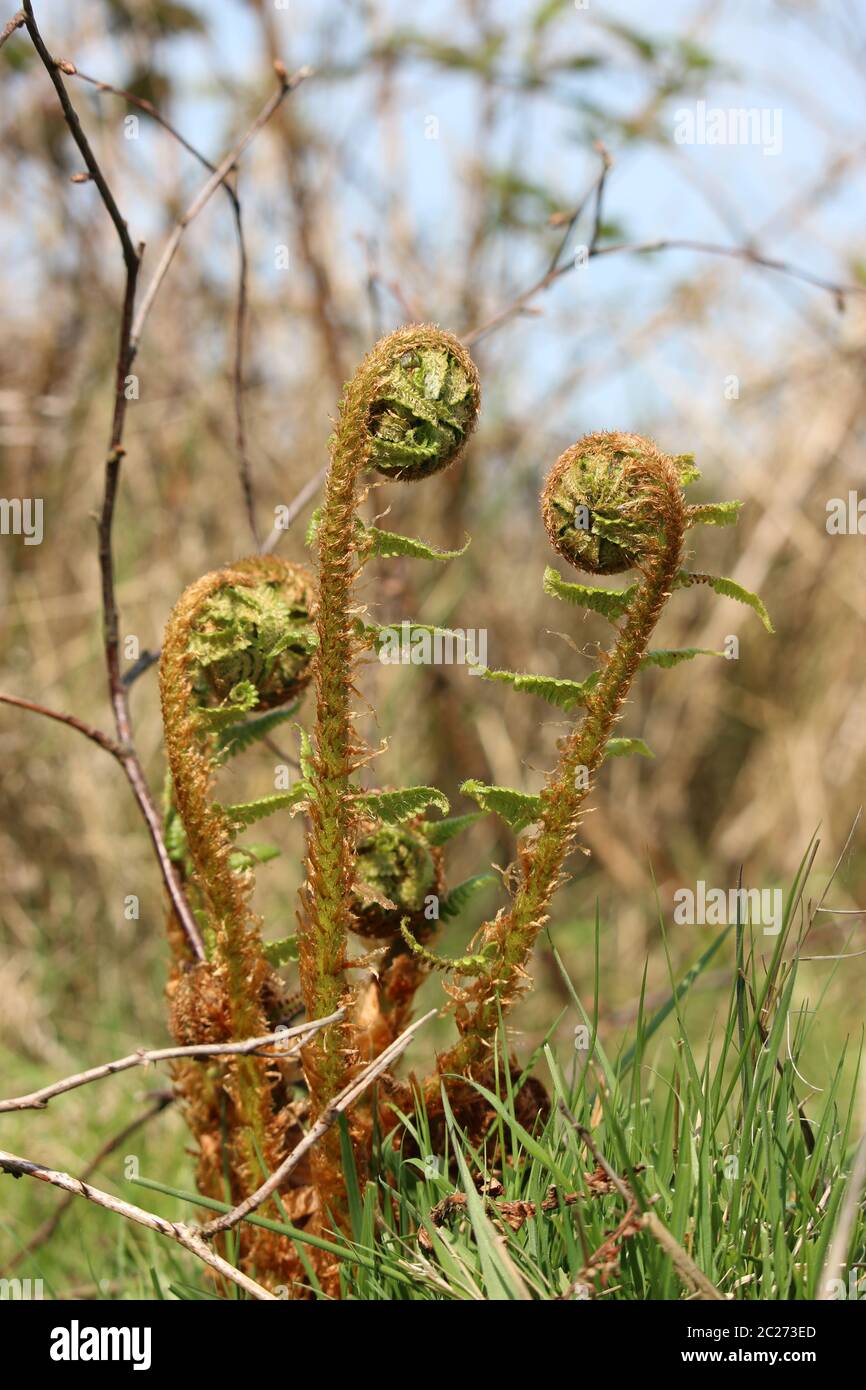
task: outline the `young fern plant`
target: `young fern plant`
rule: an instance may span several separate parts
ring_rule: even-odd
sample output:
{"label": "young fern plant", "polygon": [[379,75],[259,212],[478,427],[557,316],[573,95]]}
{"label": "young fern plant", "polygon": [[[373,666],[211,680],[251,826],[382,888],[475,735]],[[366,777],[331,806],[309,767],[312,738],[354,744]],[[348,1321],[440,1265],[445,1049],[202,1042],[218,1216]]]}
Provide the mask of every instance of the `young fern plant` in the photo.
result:
{"label": "young fern plant", "polygon": [[[305,567],[258,555],[205,575],[184,592],[167,622],[160,664],[160,689],[169,771],[166,798],[166,842],[185,880],[202,930],[207,959],[196,962],[173,914],[169,913],[169,937],[175,962],[168,988],[171,1030],[178,1044],[232,1041],[267,1034],[278,1025],[283,988],[262,941],[260,925],[251,910],[252,866],[261,855],[235,845],[238,832],[272,811],[299,802],[299,790],[236,806],[223,806],[213,798],[213,784],[220,765],[294,712],[297,697],[310,681],[315,638],[315,584]],[[286,1140],[282,1078],[272,1062],[247,1055],[205,1068],[194,1062],[179,1062],[174,1082],[198,1148],[200,1190],[211,1197],[241,1200],[281,1160]],[[243,1232],[241,1252],[247,1265],[283,1279],[297,1274],[297,1259],[291,1246],[250,1227]]]}
{"label": "young fern plant", "polygon": [[[324,501],[310,529],[319,575],[268,557],[256,557],[205,576],[184,593],[168,625],[159,671],[170,773],[166,838],[189,887],[208,955],[197,963],[173,917],[172,1028],[179,1041],[222,1041],[266,1033],[279,1018],[282,985],[274,969],[295,952],[308,1020],[345,1010],[341,1021],[319,1031],[303,1052],[309,1119],[315,1120],[351,1079],[359,1064],[378,1054],[407,1026],[417,988],[432,969],[450,974],[458,1037],[420,1088],[430,1114],[441,1119],[443,1082],[463,1119],[480,1115],[473,1080],[491,1080],[498,1023],[526,986],[531,952],[576,841],[584,806],[605,756],[649,752],[641,740],[615,737],[623,705],[641,666],[670,666],[699,652],[651,650],[652,632],[674,590],[700,583],[750,605],[772,632],[762,601],[733,582],[683,568],[686,532],[695,524],[735,522],[739,503],[688,506],[682,489],[699,475],[688,457],[670,458],[640,435],[592,434],[565,452],[551,471],[541,500],[544,522],[555,550],[573,567],[599,577],[634,571],[636,580],[621,591],[568,581],[549,568],[543,580],[548,595],[606,616],[617,635],[595,672],[581,681],[479,667],[480,676],[580,713],[539,796],[466,780],[461,788],[481,810],[451,818],[445,795],[433,787],[363,790],[356,775],[375,755],[356,734],[353,700],[361,655],[390,641],[391,630],[369,622],[354,590],[371,557],[401,555],[442,562],[457,555],[365,523],[358,512],[374,482],[423,480],[455,461],[474,428],[479,410],[478,374],[460,341],[432,326],[410,326],[379,341],[345,388],[333,437]],[[255,1057],[240,1057],[208,1070],[180,1063],[175,1079],[200,1151],[199,1185],[219,1197],[226,1176],[234,1198],[248,1194],[296,1140],[299,1121],[280,1070]],[[460,959],[441,957],[431,947],[438,922],[459,916],[474,892],[497,877],[483,872],[445,893],[442,850],[448,840],[487,813],[501,814],[519,836],[516,866],[504,878],[511,901],[481,927]],[[256,850],[235,845],[238,829],[283,806],[307,815],[306,877],[300,893],[297,937],[267,946],[248,904]],[[312,678],[316,687],[313,735],[301,734],[301,776],[291,791],[243,806],[224,807],[212,798],[219,765],[295,710],[294,698]],[[333,1125],[313,1148],[302,1217],[347,1230],[351,1226],[340,1132]],[[299,1260],[288,1241],[245,1227],[241,1254],[251,1269],[293,1280]],[[362,1175],[368,1161],[373,1116],[369,1105],[350,1113],[354,1160]],[[412,1106],[417,1087],[383,1076],[379,1104],[383,1119]],[[337,1291],[335,1267],[317,1256],[317,1274],[328,1293]],[[350,970],[367,971],[363,987],[349,985]],[[351,935],[364,943],[366,954],[349,955]],[[527,1105],[534,1113],[543,1100],[529,1087]],[[427,819],[430,806],[446,818]]]}
{"label": "young fern plant", "polygon": [[[356,664],[373,639],[357,610],[354,588],[366,562],[375,554],[437,554],[421,544],[365,525],[356,512],[376,472],[384,479],[415,482],[426,479],[451,464],[461,452],[477,421],[480,388],[474,364],[460,341],[436,327],[417,325],[398,330],[376,343],[345,388],[331,445],[331,461],[314,535],[318,564],[317,653],[315,663],[316,710],[309,778],[307,877],[301,896],[298,941],[301,985],[308,1018],[323,1017],[354,1001],[346,980],[348,931],[365,917],[357,901],[356,862],[364,860],[364,841],[376,828],[409,820],[430,804],[448,804],[433,788],[364,796],[352,777],[371,756],[354,731],[352,704]],[[350,1018],[318,1033],[306,1049],[304,1060],[313,1116],[319,1114],[347,1082],[359,1055],[354,1035],[358,1020]],[[346,1220],[346,1202],[339,1135],[332,1128],[314,1150],[313,1171],[322,1214],[331,1211],[338,1224]],[[386,967],[393,977],[396,955]]]}
{"label": "young fern plant", "polygon": [[649,440],[633,434],[606,432],[585,437],[565,452],[550,471],[542,497],[542,516],[553,547],[573,567],[598,577],[636,571],[638,580],[622,591],[570,582],[548,568],[543,582],[547,594],[603,615],[617,628],[615,644],[601,656],[598,669],[581,682],[506,671],[480,670],[481,676],[542,697],[561,709],[582,711],[571,732],[560,741],[558,759],[538,797],[469,781],[461,788],[484,809],[501,814],[517,832],[531,828],[520,840],[510,904],[482,925],[471,946],[472,955],[452,963],[458,975],[472,977],[471,983],[451,988],[456,1001],[457,1043],[438,1058],[437,1073],[424,1083],[424,1098],[431,1111],[439,1109],[442,1078],[489,1075],[498,1022],[527,986],[529,958],[576,841],[584,807],[605,756],[649,752],[642,740],[613,737],[636,672],[644,666],[669,666],[703,653],[697,650],[651,651],[651,637],[664,607],[675,589],[701,583],[753,607],[770,633],[773,629],[761,599],[730,580],[683,569],[686,530],[698,524],[726,525],[736,521],[740,503],[688,506],[682,488],[699,476],[690,456],[667,457]]}

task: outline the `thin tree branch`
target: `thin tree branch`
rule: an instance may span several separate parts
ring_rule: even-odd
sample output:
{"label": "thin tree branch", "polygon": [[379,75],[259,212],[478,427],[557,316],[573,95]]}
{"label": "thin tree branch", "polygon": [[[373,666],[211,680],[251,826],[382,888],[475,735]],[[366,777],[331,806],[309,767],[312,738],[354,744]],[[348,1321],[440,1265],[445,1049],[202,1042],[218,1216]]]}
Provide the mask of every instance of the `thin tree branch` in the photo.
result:
{"label": "thin tree branch", "polygon": [[768,256],[758,252],[749,246],[728,246],[723,244],[686,238],[663,238],[644,242],[615,244],[610,246],[596,248],[593,254],[599,256],[620,253],[641,254],[669,250],[688,250],[742,260],[761,268],[773,270],[823,290],[840,299],[850,294],[866,294],[866,286],[839,282],[828,279],[788,261]]}
{"label": "thin tree branch", "polygon": [[205,952],[201,934],[163,840],[162,826],[133,741],[127,694],[120,671],[118,613],[115,592],[112,530],[121,461],[124,455],[122,442],[127,406],[126,383],[134,352],[131,337],[140,255],[133,245],[126,224],[82,128],[67,91],[58,66],[47,50],[35,20],[30,0],[25,0],[26,28],[56,90],[64,118],[117,233],[121,246],[126,273],[116,367],[113,412],[105,469],[104,494],[98,530],[104,644],[109,693],[124,771],[148,828],[173,910],[196,958],[203,961]]}
{"label": "thin tree branch", "polygon": [[[156,1093],[152,1104],[101,1146],[99,1150],[86,1166],[81,1176],[81,1181],[86,1181],[105,1159],[119,1148],[136,1132],[172,1104],[174,1097],[170,1090]],[[48,1241],[53,1235],[65,1213],[74,1200],[75,1193],[67,1192],[52,1214],[36,1231],[27,1242],[3,1268],[4,1276],[8,1274]]]}
{"label": "thin tree branch", "polygon": [[548,266],[548,275],[559,266],[570,237],[589,200],[594,197],[594,209],[593,230],[590,242],[590,249],[596,245],[600,234],[604,188],[608,173],[613,164],[612,158],[601,141],[596,141],[595,148],[601,159],[601,166],[599,172],[576,206],[568,213],[562,213],[551,219],[551,224],[560,225],[565,224],[564,232]]}
{"label": "thin tree branch", "polygon": [[607,177],[613,163],[611,156],[603,144],[599,141],[596,146],[601,159],[601,170],[595,188],[595,196],[593,222],[593,228],[588,249],[590,254],[594,253],[598,244],[602,226],[603,201]]}
{"label": "thin tree branch", "polygon": [[[216,167],[194,146],[185,137],[150,101],[127,90],[101,80],[85,73],[75,64],[67,60],[57,60],[57,65],[65,75],[74,76],[102,92],[116,96],[146,113],[172,136],[182,147],[211,172],[215,172]],[[232,200],[236,201],[236,193],[227,182],[224,187],[227,194]]]}
{"label": "thin tree branch", "polygon": [[24,9],[18,11],[12,17],[4,26],[2,32],[0,32],[0,49],[16,30],[24,26],[26,22],[26,15]]}
{"label": "thin tree branch", "polygon": [[370,1084],[404,1051],[414,1034],[439,1011],[434,1008],[405,1030],[336,1097],[327,1106],[313,1126],[282,1163],[258,1189],[230,1211],[201,1227],[201,1235],[207,1239],[233,1228],[265,1202],[281,1185],[301,1160],[337,1119],[338,1115],[348,1110]]}
{"label": "thin tree branch", "polygon": [[204,951],[197,925],[192,917],[164,841],[160,819],[154,806],[136,755],[129,745],[123,746],[102,731],[73,716],[56,711],[32,701],[0,693],[0,702],[25,709],[64,724],[81,733],[109,753],[119,762],[130,784],[149,831],[151,839],[174,910],[183,926],[184,910],[189,914],[191,926],[185,932],[199,959],[204,959]]}
{"label": "thin tree branch", "polygon": [[138,268],[139,257],[130,237],[126,222],[122,216],[83,131],[77,114],[71,102],[55,61],[47,50],[35,20],[31,0],[25,0],[24,8],[26,26],[35,48],[56,90],[66,123],[118,234],[121,244],[128,275],[134,283]]}
{"label": "thin tree branch", "polygon": [[122,748],[113,738],[94,726],[80,720],[76,716],[53,710],[36,702],[0,692],[0,702],[32,712],[64,724],[76,730],[105,750],[122,763],[124,755]]}
{"label": "thin tree branch", "polygon": [[326,464],[316,472],[302,488],[286,509],[286,515],[281,526],[274,526],[269,536],[262,547],[262,554],[272,553],[281,537],[310,500],[315,496],[325,479],[328,469]]}
{"label": "thin tree branch", "polygon": [[248,130],[224,158],[181,217],[169,237],[153,276],[143,295],[132,326],[131,335],[132,355],[136,352],[144,324],[155,297],[170,266],[185,230],[206,205],[216,190],[233,170],[242,153],[278,108],[286,96],[296,89],[314,71],[309,67],[302,67],[289,77],[281,64],[275,64],[279,84],[276,92],[269,98]]}
{"label": "thin tree branch", "polygon": [[[839,304],[844,304],[845,296],[866,294],[866,287],[856,284],[831,281],[793,263],[763,255],[749,246],[727,246],[723,244],[683,238],[665,238],[645,242],[621,243],[605,246],[590,245],[586,260],[620,253],[639,254],[671,250],[687,250],[741,260],[763,269],[769,269],[823,290],[833,295]],[[463,336],[462,340],[468,347],[485,337],[526,308],[533,299],[561,278],[575,270],[577,262],[573,259],[561,265],[554,265],[532,285],[487,320]]]}
{"label": "thin tree branch", "polygon": [[146,649],[133,664],[123,674],[122,679],[124,686],[128,689],[142,675],[160,660],[160,649],[154,652]]}
{"label": "thin tree branch", "polygon": [[[154,1050],[139,1050],[126,1056],[70,1076],[27,1095],[0,1101],[0,1113],[30,1109],[44,1109],[54,1097],[90,1083],[139,1066],[144,1066],[182,1057],[205,1058],[234,1055],[245,1056],[256,1054],[281,1060],[295,1057],[317,1032],[342,1018],[345,1011],[339,1010],[328,1017],[299,1025],[291,1029],[281,1029],[263,1036],[242,1041],[217,1044],[198,1044]],[[280,1044],[278,1053],[261,1053],[263,1047]],[[294,1042],[291,1047],[283,1046],[290,1038]]]}
{"label": "thin tree branch", "polygon": [[276,1296],[213,1251],[202,1238],[197,1230],[182,1223],[174,1223],[103,1191],[67,1173],[50,1168],[9,1152],[0,1150],[0,1173],[5,1172],[16,1178],[27,1176],[56,1187],[74,1196],[80,1196],[98,1206],[176,1242],[210,1267],[257,1299],[263,1301],[278,1301]]}

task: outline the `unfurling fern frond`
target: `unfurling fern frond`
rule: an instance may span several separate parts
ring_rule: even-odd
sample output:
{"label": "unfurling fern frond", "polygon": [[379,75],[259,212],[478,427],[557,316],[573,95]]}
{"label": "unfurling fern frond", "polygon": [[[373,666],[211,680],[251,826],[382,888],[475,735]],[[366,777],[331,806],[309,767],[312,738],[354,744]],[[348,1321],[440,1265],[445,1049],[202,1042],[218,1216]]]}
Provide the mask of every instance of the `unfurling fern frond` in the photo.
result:
{"label": "unfurling fern frond", "polygon": [[[436,473],[457,459],[475,425],[479,404],[479,379],[468,352],[457,339],[433,326],[416,325],[398,330],[376,344],[345,387],[333,437],[325,495],[312,538],[317,554],[318,576],[317,650],[315,659],[316,717],[311,760],[307,874],[301,900],[299,946],[301,982],[308,1018],[322,1017],[353,1000],[346,978],[346,934],[351,925],[355,854],[365,810],[352,788],[351,775],[364,755],[354,731],[350,701],[360,649],[354,583],[364,559],[364,535],[372,547],[442,559],[420,543],[361,529],[361,554],[357,510],[362,490],[374,482],[374,472],[387,479],[417,481]],[[354,1055],[351,1027],[344,1023],[321,1031],[305,1051],[305,1069],[314,1115],[318,1115],[348,1080]],[[338,1222],[348,1223],[348,1206],[342,1173],[339,1135],[332,1129],[313,1151],[313,1170],[322,1211],[332,1210]]]}
{"label": "unfurling fern frond", "polygon": [[[276,988],[257,921],[250,908],[251,867],[261,857],[234,845],[236,830],[260,818],[264,803],[225,808],[212,798],[215,773],[229,752],[258,735],[242,717],[259,709],[273,711],[296,698],[311,678],[311,659],[315,646],[315,585],[309,571],[273,557],[256,556],[206,575],[184,591],[167,624],[160,664],[160,691],[170,776],[167,823],[172,827],[173,851],[188,880],[208,950],[208,959],[193,968],[173,916],[168,921],[177,963],[170,987],[172,1031],[179,1042],[226,1041],[260,1035],[269,1030],[269,1007]],[[252,1056],[228,1059],[215,1073],[180,1063],[175,1080],[200,1147],[199,1182],[204,1193],[221,1199],[225,1194],[225,1165],[234,1198],[242,1196],[258,1183],[262,1160],[271,1165],[279,1161],[280,1137],[272,1075],[266,1062]],[[253,1264],[261,1239],[245,1236],[244,1245]],[[267,809],[286,798],[266,798]]]}
{"label": "unfurling fern frond", "polygon": [[562,706],[580,705],[585,712],[570,734],[559,743],[559,759],[538,797],[469,782],[462,788],[484,808],[505,816],[515,830],[534,827],[520,842],[516,881],[510,906],[482,927],[480,959],[474,983],[462,991],[457,1014],[460,1041],[439,1059],[438,1073],[424,1085],[425,1100],[437,1107],[443,1074],[480,1072],[489,1065],[492,1043],[500,1017],[526,985],[529,954],[544,922],[566,858],[575,847],[584,802],[605,756],[652,755],[642,740],[613,737],[624,700],[640,667],[670,667],[705,652],[698,649],[649,651],[650,637],[673,589],[702,581],[752,606],[767,626],[770,622],[759,599],[734,585],[689,577],[682,567],[685,531],[694,524],[726,525],[736,521],[739,502],[687,507],[681,489],[699,475],[690,456],[667,457],[648,440],[633,434],[599,433],[581,440],[561,456],[549,475],[542,498],[542,517],[555,550],[578,569],[597,575],[614,575],[637,569],[639,580],[619,592],[564,581],[551,567],[545,571],[544,590],[558,599],[603,615],[617,626],[617,639],[591,678],[577,682],[505,672],[485,672],[488,678],[533,691]]}

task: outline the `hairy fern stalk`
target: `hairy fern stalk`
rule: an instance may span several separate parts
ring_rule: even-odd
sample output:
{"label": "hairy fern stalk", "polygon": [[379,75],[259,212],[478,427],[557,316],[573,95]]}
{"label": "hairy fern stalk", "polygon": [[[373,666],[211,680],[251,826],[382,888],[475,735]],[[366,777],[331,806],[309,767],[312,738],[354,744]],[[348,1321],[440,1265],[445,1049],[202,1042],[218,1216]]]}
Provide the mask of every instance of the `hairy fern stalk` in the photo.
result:
{"label": "hairy fern stalk", "polygon": [[563,865],[575,845],[584,805],[607,753],[648,752],[640,740],[611,740],[635,675],[643,664],[671,665],[697,652],[652,653],[647,650],[663,608],[675,588],[704,582],[754,607],[769,628],[769,620],[759,599],[731,582],[682,570],[685,530],[698,523],[725,524],[736,519],[739,503],[687,507],[682,487],[699,476],[690,455],[671,459],[640,435],[603,431],[584,438],[563,453],[550,472],[542,497],[542,516],[553,547],[573,567],[601,577],[635,569],[639,580],[624,591],[567,583],[549,569],[544,586],[554,597],[603,614],[618,628],[616,642],[602,655],[597,672],[579,684],[492,670],[481,674],[540,695],[565,708],[576,705],[585,711],[569,735],[560,742],[558,760],[538,798],[519,798],[513,809],[514,793],[465,783],[464,789],[495,810],[502,806],[513,825],[530,822],[535,827],[519,842],[517,882],[509,905],[481,927],[472,945],[480,965],[472,985],[455,991],[459,1041],[438,1059],[437,1074],[425,1084],[425,1100],[436,1108],[444,1074],[466,1076],[489,1069],[498,1020],[527,986],[530,952],[547,918],[552,895],[563,880]]}
{"label": "hairy fern stalk", "polygon": [[[355,584],[371,557],[401,555],[442,563],[456,555],[363,522],[358,509],[372,483],[424,480],[459,456],[476,424],[480,399],[477,373],[461,342],[433,326],[403,327],[375,345],[345,388],[333,437],[324,501],[310,526],[318,573],[260,556],[206,576],[184,593],[169,623],[160,669],[170,780],[167,805],[169,840],[202,923],[209,958],[193,963],[176,923],[169,922],[176,963],[170,987],[173,1032],[184,1041],[228,1040],[265,1032],[277,1015],[284,986],[275,968],[297,958],[305,1015],[314,1020],[344,1009],[343,1020],[320,1031],[304,1050],[307,1108],[287,1107],[285,1079],[273,1064],[242,1057],[208,1072],[179,1068],[176,1081],[200,1150],[199,1185],[212,1195],[227,1171],[234,1195],[247,1193],[296,1141],[299,1124],[319,1117],[364,1061],[379,1054],[407,1026],[418,986],[432,969],[445,973],[459,1036],[424,1082],[407,1084],[385,1077],[378,1108],[386,1126],[395,1106],[410,1106],[418,1086],[431,1115],[442,1114],[443,1092],[464,1115],[478,1099],[471,1082],[490,1079],[498,1022],[528,985],[530,956],[575,844],[585,803],[605,756],[648,751],[641,741],[614,736],[632,682],[642,665],[672,665],[699,652],[652,652],[650,638],[673,591],[700,583],[749,605],[772,632],[762,601],[730,580],[683,569],[686,530],[699,523],[723,525],[736,520],[739,503],[688,506],[682,489],[698,475],[690,457],[667,457],[652,442],[634,434],[598,433],[582,439],[562,455],[549,474],[542,498],[543,522],[556,552],[574,568],[599,577],[635,572],[636,580],[623,590],[572,582],[548,568],[543,583],[549,596],[606,616],[617,634],[593,674],[581,681],[479,667],[479,675],[579,713],[538,796],[467,780],[461,789],[481,808],[473,814],[435,819],[429,810],[449,811],[448,799],[434,787],[362,789],[357,775],[375,756],[354,730],[358,658],[387,640],[356,600]],[[249,903],[253,859],[234,843],[241,827],[282,807],[307,813],[306,879],[300,894],[297,937],[265,947]],[[446,891],[444,857],[446,842],[484,814],[502,815],[519,837],[508,903],[478,930],[460,959],[448,959],[431,948],[437,922],[460,917],[476,889],[492,880],[485,871]],[[219,764],[266,732],[310,680],[316,693],[312,731],[301,735],[301,777],[287,793],[243,807],[221,807],[212,796]],[[351,1229],[341,1139],[333,1126],[318,1143],[291,1212],[327,1230]],[[295,1252],[260,1230],[242,1252],[261,1274],[297,1278]],[[374,1115],[368,1101],[350,1116],[355,1165],[365,1171]],[[338,1292],[336,1267],[321,1255],[316,1270],[325,1290]],[[348,969],[366,972],[361,986],[349,986]],[[366,954],[349,954],[351,936],[364,943]]]}
{"label": "hairy fern stalk", "polygon": [[[351,702],[356,661],[367,643],[358,635],[352,588],[374,546],[357,517],[363,475],[373,468],[385,477],[415,482],[441,470],[456,459],[475,423],[479,401],[478,379],[471,360],[459,341],[433,327],[416,326],[397,331],[378,343],[346,386],[331,447],[331,462],[316,533],[319,599],[317,618],[318,652],[315,664],[316,712],[312,762],[307,874],[299,917],[300,978],[308,1017],[323,1017],[351,1000],[345,977],[347,933],[353,922],[352,901],[361,808],[350,779],[369,755],[353,732]],[[349,1022],[326,1029],[306,1048],[305,1069],[315,1116],[347,1082],[357,1057]],[[313,1167],[322,1210],[332,1209],[337,1219],[345,1218],[345,1192],[338,1135],[332,1130],[317,1147]]]}
{"label": "hairy fern stalk", "polygon": [[[309,681],[313,646],[314,582],[307,570],[271,557],[254,557],[204,576],[184,592],[167,624],[160,664],[160,689],[170,777],[167,792],[167,841],[186,881],[201,921],[208,959],[195,963],[172,913],[168,931],[175,958],[169,990],[171,1030],[179,1044],[222,1042],[260,1036],[274,1030],[283,987],[268,960],[249,902],[252,878],[248,863],[235,847],[237,833],[250,818],[248,807],[224,807],[211,795],[216,771],[236,741],[243,740],[246,716],[253,710],[276,708],[294,698]],[[224,1197],[226,1186],[238,1201],[261,1182],[263,1172],[280,1162],[287,1136],[282,1078],[272,1064],[255,1057],[237,1057],[214,1069],[181,1062],[175,1071],[175,1085],[198,1146],[200,1187],[207,1196]],[[241,1251],[249,1267],[263,1267],[276,1279],[298,1277],[299,1265],[293,1248],[264,1232],[246,1228]]]}

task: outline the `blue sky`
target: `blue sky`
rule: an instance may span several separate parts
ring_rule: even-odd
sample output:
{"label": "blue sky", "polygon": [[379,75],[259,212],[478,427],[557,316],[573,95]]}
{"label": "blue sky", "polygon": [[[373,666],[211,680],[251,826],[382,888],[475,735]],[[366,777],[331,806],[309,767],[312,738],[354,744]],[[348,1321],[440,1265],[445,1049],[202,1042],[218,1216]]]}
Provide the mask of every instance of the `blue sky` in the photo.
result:
{"label": "blue sky", "polygon": [[[862,252],[864,173],[859,163],[796,227],[786,209],[817,183],[829,162],[861,147],[866,101],[863,58],[866,17],[849,3],[677,0],[653,8],[634,0],[591,0],[586,10],[565,3],[544,36],[548,55],[613,53],[614,65],[570,77],[565,99],[539,101],[520,94],[506,97],[497,154],[504,164],[517,149],[521,175],[550,187],[566,207],[576,199],[596,166],[577,103],[586,99],[627,115],[639,109],[648,89],[641,68],[611,41],[606,25],[622,22],[656,39],[697,36],[722,69],[690,97],[674,96],[660,109],[660,127],[672,134],[680,111],[701,99],[719,108],[750,107],[781,114],[782,150],[771,157],[757,145],[660,147],[645,143],[616,143],[605,211],[636,241],[665,235],[740,242],[769,224],[760,249],[834,278],[849,279],[849,260]],[[418,61],[400,79],[401,133],[407,156],[406,206],[415,222],[426,227],[424,250],[434,284],[440,268],[462,254],[459,208],[473,153],[477,82]],[[609,316],[633,310],[635,321],[670,295],[672,288],[707,265],[707,258],[673,251],[650,259],[614,255],[562,281],[545,300],[545,317],[515,329],[527,360],[526,389],[531,397],[553,356],[586,353],[605,343]],[[211,68],[212,52],[197,38],[173,40],[166,50],[179,95],[172,115],[190,138],[215,159],[237,133],[237,105],[223,78],[247,85],[261,77],[264,59],[255,14],[245,0],[191,1],[208,23],[217,51],[218,82]],[[371,34],[409,27],[464,46],[472,38],[464,5],[443,3],[417,9],[386,0],[367,7],[374,20],[364,24],[360,2],[291,0],[274,11],[289,66],[358,60]],[[382,157],[376,121],[370,119],[369,80],[363,73],[347,83],[314,78],[296,94],[307,116],[348,151],[360,185]],[[736,264],[729,268],[732,286],[747,293],[749,348],[772,359],[791,333],[803,332],[801,305],[825,315],[831,335],[839,331],[829,299]],[[123,192],[131,224],[155,252],[165,233],[159,204],[147,197],[147,176],[164,156],[164,136],[143,125],[141,142],[128,150],[132,177]],[[623,362],[613,381],[605,381],[581,425],[599,428],[614,411],[625,425],[659,406],[641,372]],[[375,209],[358,187],[346,186],[341,200],[339,244],[328,251],[364,269],[357,238],[381,233]],[[497,0],[490,15],[510,35],[498,62],[505,73],[517,71],[526,40],[526,22],[543,0]],[[207,212],[206,230],[195,229],[215,274],[234,275],[234,254],[227,208]],[[272,274],[274,236],[267,193],[248,221],[253,277]],[[121,83],[127,75],[121,52],[102,35],[74,56],[84,69]],[[44,33],[61,52],[63,27],[78,23],[85,10],[43,0],[37,9]],[[517,243],[505,276],[509,289],[521,290],[540,271],[538,245]],[[668,368],[686,375],[694,369],[695,343],[686,335],[664,347]],[[179,165],[191,193],[200,184],[200,170],[189,160]],[[439,121],[439,139],[425,138],[430,115]],[[697,25],[703,14],[713,15],[710,26]],[[88,99],[77,87],[79,108]]]}

